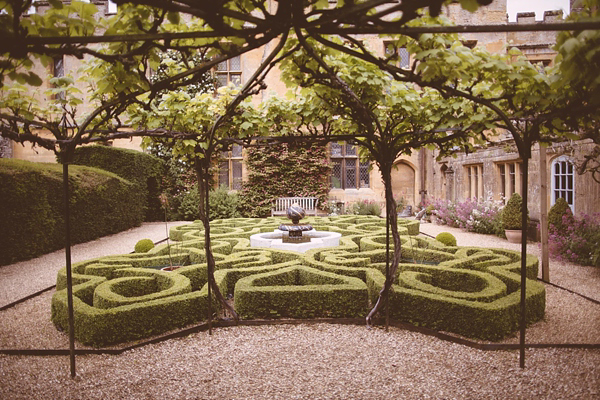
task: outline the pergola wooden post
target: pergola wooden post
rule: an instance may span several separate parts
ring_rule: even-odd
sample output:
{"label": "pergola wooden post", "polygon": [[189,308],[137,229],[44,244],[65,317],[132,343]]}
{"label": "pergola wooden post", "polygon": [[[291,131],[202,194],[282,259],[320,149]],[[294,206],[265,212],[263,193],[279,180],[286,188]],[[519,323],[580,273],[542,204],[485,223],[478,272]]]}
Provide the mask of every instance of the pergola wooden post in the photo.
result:
{"label": "pergola wooden post", "polygon": [[548,212],[547,195],[548,191],[547,184],[547,172],[546,149],[541,143],[539,149],[540,187],[540,212],[541,216],[540,219],[541,241],[542,250],[541,257],[542,279],[545,283],[550,281],[549,274],[549,260],[548,237]]}

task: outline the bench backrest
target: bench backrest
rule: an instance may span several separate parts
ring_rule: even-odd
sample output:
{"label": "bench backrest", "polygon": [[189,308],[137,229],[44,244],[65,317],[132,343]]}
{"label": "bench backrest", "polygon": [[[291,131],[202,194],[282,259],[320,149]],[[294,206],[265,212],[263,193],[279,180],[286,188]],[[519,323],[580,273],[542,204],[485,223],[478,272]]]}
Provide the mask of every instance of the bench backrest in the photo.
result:
{"label": "bench backrest", "polygon": [[285,211],[291,206],[296,203],[306,211],[316,210],[318,202],[318,198],[314,197],[283,197],[275,200],[273,207],[275,211]]}

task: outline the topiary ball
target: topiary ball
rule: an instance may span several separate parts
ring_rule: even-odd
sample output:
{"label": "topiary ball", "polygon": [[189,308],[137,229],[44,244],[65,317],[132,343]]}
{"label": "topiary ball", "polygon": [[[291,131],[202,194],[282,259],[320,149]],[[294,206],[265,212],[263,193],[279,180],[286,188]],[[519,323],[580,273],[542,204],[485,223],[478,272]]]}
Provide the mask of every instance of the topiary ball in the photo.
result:
{"label": "topiary ball", "polygon": [[446,246],[456,246],[457,244],[456,238],[450,233],[448,232],[442,232],[436,236],[436,240],[442,243]]}
{"label": "topiary ball", "polygon": [[134,249],[136,253],[145,253],[154,248],[154,243],[149,239],[143,239],[139,241],[135,244],[135,249]]}

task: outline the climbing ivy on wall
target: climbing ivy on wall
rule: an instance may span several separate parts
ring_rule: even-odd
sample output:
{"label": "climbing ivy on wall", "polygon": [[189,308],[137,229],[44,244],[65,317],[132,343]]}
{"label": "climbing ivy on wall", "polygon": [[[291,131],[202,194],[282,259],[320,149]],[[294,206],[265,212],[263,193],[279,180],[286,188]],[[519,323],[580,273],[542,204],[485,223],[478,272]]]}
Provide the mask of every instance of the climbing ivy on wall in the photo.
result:
{"label": "climbing ivy on wall", "polygon": [[305,196],[318,197],[320,208],[326,203],[330,187],[329,180],[331,173],[331,167],[327,158],[326,147],[317,145],[307,146],[294,146],[286,144],[279,144],[254,147],[248,147],[247,152],[246,164],[248,169],[248,180],[244,183],[241,195],[241,202],[245,209],[241,211],[248,217],[260,217],[270,215],[271,204],[277,197]]}

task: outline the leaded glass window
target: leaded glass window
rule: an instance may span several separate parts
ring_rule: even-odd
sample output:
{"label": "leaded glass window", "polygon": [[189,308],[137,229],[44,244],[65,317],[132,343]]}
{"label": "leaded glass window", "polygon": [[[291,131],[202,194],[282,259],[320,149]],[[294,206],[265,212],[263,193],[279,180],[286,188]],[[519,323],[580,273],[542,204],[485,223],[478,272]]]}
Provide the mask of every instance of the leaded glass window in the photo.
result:
{"label": "leaded glass window", "polygon": [[[476,165],[470,165],[465,167],[467,177],[466,188],[465,192],[468,199],[483,199],[483,164],[478,164]],[[501,178],[502,176],[502,170],[501,172]]]}
{"label": "leaded glass window", "polygon": [[228,60],[226,60],[218,64],[216,70],[216,75],[217,87],[225,86],[231,83],[235,86],[241,85],[241,58],[239,55]]}
{"label": "leaded glass window", "polygon": [[401,68],[410,68],[410,55],[406,47],[398,47],[392,42],[384,42],[385,55],[396,65]]}
{"label": "leaded glass window", "polygon": [[219,186],[232,190],[242,190],[243,160],[242,156],[243,152],[243,147],[235,143],[230,151],[225,151],[221,153],[221,161],[219,164]]}
{"label": "leaded glass window", "polygon": [[330,148],[330,154],[332,166],[331,187],[335,189],[351,189],[366,188],[370,187],[370,173],[369,175],[370,166],[370,162],[360,162],[356,146],[343,143],[331,143]]}
{"label": "leaded glass window", "polygon": [[521,186],[522,178],[521,161],[510,161],[506,162],[497,163],[499,178],[498,191],[506,202],[515,192],[521,194]]}

